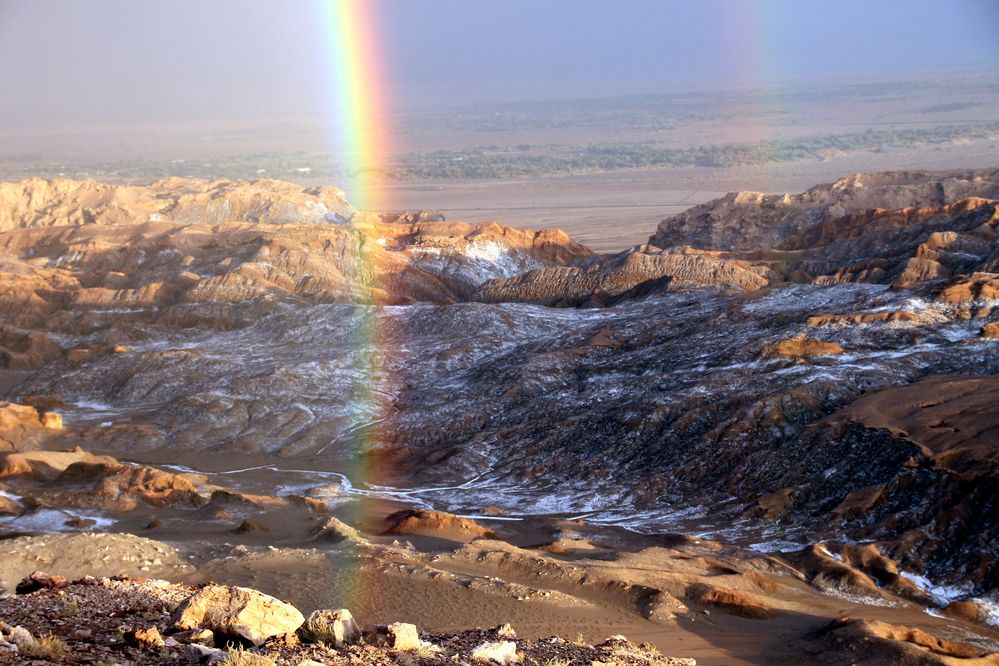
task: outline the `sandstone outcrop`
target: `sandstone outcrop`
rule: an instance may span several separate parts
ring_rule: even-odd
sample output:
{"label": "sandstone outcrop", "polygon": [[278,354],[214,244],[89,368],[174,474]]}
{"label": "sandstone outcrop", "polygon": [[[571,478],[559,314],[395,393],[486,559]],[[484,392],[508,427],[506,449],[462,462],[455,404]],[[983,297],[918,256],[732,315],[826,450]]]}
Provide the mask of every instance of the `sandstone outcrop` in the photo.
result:
{"label": "sandstone outcrop", "polygon": [[842,354],[845,350],[836,342],[827,342],[801,336],[783,340],[765,349],[763,355],[773,357],[788,357],[803,360],[815,356],[822,356]]}
{"label": "sandstone outcrop", "polygon": [[59,414],[52,412],[40,412],[32,406],[0,401],[0,455],[4,452],[29,451],[38,447],[62,430],[62,420]]}
{"label": "sandstone outcrop", "polygon": [[848,214],[875,209],[889,210],[907,208],[944,206],[970,197],[999,198],[999,172],[991,170],[978,172],[889,172],[851,175],[828,185],[818,185],[801,194],[768,195],[751,192],[731,193],[719,199],[697,206],[661,222],[648,243],[660,247],[688,245],[704,249],[745,251],[777,247],[793,236],[811,233],[822,239],[821,231],[813,231],[817,226]]}
{"label": "sandstone outcrop", "polygon": [[0,231],[67,225],[129,225],[170,221],[185,223],[200,221],[219,223],[230,221],[250,221],[266,223],[302,222],[322,222],[327,214],[353,215],[354,210],[347,202],[342,191],[332,187],[306,188],[276,180],[261,180],[250,183],[222,180],[212,181],[178,178],[169,178],[147,185],[112,185],[90,180],[34,179],[17,182],[0,183]]}
{"label": "sandstone outcrop", "polygon": [[197,508],[206,502],[194,483],[185,476],[146,466],[123,464],[111,456],[100,456],[89,453],[78,447],[71,451],[38,451],[0,454],[0,477],[16,482],[20,490],[42,498],[47,502],[67,507],[92,508],[110,512],[127,512],[140,505],[153,506],[184,505]]}
{"label": "sandstone outcrop", "polygon": [[701,286],[727,286],[748,289],[758,289],[768,284],[773,275],[767,267],[724,256],[720,253],[699,251],[688,248],[669,252],[649,247],[581,267],[566,267],[535,270],[512,277],[491,280],[480,285],[471,297],[484,302],[501,302],[516,301],[540,303],[551,305],[609,305],[617,297],[628,295],[645,285],[661,288],[677,289]]}
{"label": "sandstone outcrop", "polygon": [[26,476],[43,481],[53,481],[65,472],[70,467],[77,464],[90,465],[117,466],[118,462],[110,456],[96,456],[78,447],[71,451],[36,451],[4,454],[0,459],[0,477]]}

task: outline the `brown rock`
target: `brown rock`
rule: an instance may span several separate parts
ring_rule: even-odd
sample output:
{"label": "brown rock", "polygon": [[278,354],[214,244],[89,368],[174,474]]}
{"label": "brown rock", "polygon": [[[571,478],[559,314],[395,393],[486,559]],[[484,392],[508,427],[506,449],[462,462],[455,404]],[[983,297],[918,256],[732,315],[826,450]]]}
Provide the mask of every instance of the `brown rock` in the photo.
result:
{"label": "brown rock", "polygon": [[955,618],[977,623],[986,623],[988,616],[987,609],[977,602],[973,600],[953,601],[941,610],[944,615]]}
{"label": "brown rock", "polygon": [[66,357],[70,362],[79,363],[89,360],[95,357],[100,353],[99,350],[88,348],[76,348],[67,352]]}
{"label": "brown rock", "polygon": [[0,496],[0,515],[7,516],[16,516],[21,514],[24,509],[18,502],[10,498],[4,496]]}
{"label": "brown rock", "polygon": [[802,360],[813,356],[832,355],[842,354],[844,350],[839,344],[817,340],[801,336],[787,339],[780,342],[775,345],[764,350],[764,357],[787,357]]}
{"label": "brown rock", "polygon": [[262,532],[267,532],[271,531],[267,527],[254,522],[248,519],[244,519],[241,523],[235,530],[236,533],[241,534],[254,533],[264,531]]}
{"label": "brown rock", "polygon": [[[135,508],[139,500],[154,506],[162,506],[174,504],[201,505],[204,501],[192,482],[183,476],[155,468],[143,466],[123,466],[119,464],[102,469],[96,468],[91,471],[100,480],[94,488],[92,494],[101,499],[103,504],[119,510],[129,510]],[[83,467],[75,465],[65,471],[67,475]],[[104,477],[104,472],[111,472]]]}
{"label": "brown rock", "polygon": [[801,491],[796,488],[785,488],[775,493],[762,497],[757,500],[757,504],[752,511],[753,515],[768,520],[779,520],[787,516],[789,511],[794,505],[801,495]]}
{"label": "brown rock", "polygon": [[39,367],[62,356],[62,348],[43,332],[39,331],[27,331],[6,325],[0,325],[0,368],[9,369],[19,369]]}
{"label": "brown rock", "polygon": [[62,429],[62,416],[54,412],[45,412],[39,415],[39,419],[43,428],[58,430]]}
{"label": "brown rock", "polygon": [[40,571],[35,571],[30,574],[19,582],[16,587],[16,593],[20,595],[29,594],[42,589],[59,589],[68,586],[69,582],[65,577],[57,575],[50,575]]}
{"label": "brown rock", "polygon": [[201,277],[197,274],[189,271],[185,271],[177,274],[176,280],[179,285],[183,287],[192,287],[196,285],[201,281]]}
{"label": "brown rock", "polygon": [[143,650],[152,650],[164,647],[164,641],[156,627],[149,627],[126,632],[124,637],[127,644]]}

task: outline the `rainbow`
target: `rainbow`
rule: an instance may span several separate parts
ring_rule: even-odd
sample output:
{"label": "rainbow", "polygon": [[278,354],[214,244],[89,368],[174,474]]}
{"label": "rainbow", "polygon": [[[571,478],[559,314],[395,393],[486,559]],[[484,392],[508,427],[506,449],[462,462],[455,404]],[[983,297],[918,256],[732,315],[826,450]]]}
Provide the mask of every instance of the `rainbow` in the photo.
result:
{"label": "rainbow", "polygon": [[381,58],[383,43],[377,30],[378,24],[377,3],[370,0],[321,0],[322,22],[328,69],[331,74],[330,89],[333,93],[332,106],[335,111],[332,124],[334,146],[345,172],[346,182],[341,185],[348,191],[349,199],[358,208],[366,210],[385,209],[381,184],[389,152],[388,112],[389,102],[387,79]]}
{"label": "rainbow", "polygon": [[[330,74],[329,89],[332,95],[328,120],[334,150],[344,174],[344,180],[335,184],[346,192],[348,200],[363,213],[356,214],[352,230],[356,235],[356,263],[349,272],[354,282],[350,332],[352,353],[346,362],[355,378],[348,395],[342,397],[349,405],[354,422],[346,441],[338,444],[350,460],[345,472],[352,485],[363,492],[383,478],[388,470],[380,469],[378,459],[367,454],[374,444],[385,439],[381,424],[391,412],[386,386],[392,379],[387,363],[389,346],[380,325],[379,308],[372,296],[371,276],[376,275],[380,251],[367,227],[373,213],[388,208],[383,183],[389,150],[387,78],[380,59],[383,43],[377,31],[380,22],[373,0],[320,0],[324,41],[328,49],[324,67]],[[371,517],[371,502],[359,498],[345,507],[345,522],[364,530]],[[359,564],[344,572],[347,594],[357,594],[364,590],[362,568]]]}

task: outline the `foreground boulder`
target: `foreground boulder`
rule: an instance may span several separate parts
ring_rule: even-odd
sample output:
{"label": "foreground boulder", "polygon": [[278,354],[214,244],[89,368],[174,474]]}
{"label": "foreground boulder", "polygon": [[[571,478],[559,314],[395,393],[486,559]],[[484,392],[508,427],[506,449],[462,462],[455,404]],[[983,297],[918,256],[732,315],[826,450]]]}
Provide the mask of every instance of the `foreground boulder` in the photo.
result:
{"label": "foreground boulder", "polygon": [[475,661],[484,663],[505,665],[521,663],[521,658],[517,653],[516,644],[510,641],[499,641],[482,643],[473,650],[471,656]]}
{"label": "foreground boulder", "polygon": [[360,637],[360,630],[350,611],[345,609],[337,610],[317,610],[313,612],[303,626],[302,631],[306,638],[314,642],[320,642],[331,645],[338,646],[355,643]]}
{"label": "foreground boulder", "polygon": [[365,631],[365,639],[369,644],[394,650],[405,651],[421,649],[422,645],[416,625],[398,622],[388,625],[379,625]]}
{"label": "foreground boulder", "polygon": [[180,604],[173,617],[173,628],[177,630],[210,629],[218,636],[240,639],[258,646],[271,637],[294,633],[305,621],[304,616],[294,607],[270,596],[247,588],[228,586],[211,585],[200,590]]}

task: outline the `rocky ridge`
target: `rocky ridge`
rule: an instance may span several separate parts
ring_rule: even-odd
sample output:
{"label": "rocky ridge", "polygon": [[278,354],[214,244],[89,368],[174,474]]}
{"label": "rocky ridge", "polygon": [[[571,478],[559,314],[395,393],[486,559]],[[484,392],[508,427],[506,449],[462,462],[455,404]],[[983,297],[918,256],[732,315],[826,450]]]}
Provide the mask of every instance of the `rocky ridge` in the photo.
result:
{"label": "rocky ridge", "polygon": [[850,175],[830,184],[818,185],[801,194],[768,195],[756,192],[739,192],[699,205],[661,222],[649,241],[650,245],[661,247],[688,245],[708,250],[745,251],[780,248],[788,238],[806,234],[820,223],[835,227],[837,219],[867,211],[886,211],[911,208],[938,208],[969,198],[999,199],[999,170],[939,172],[902,171]]}

